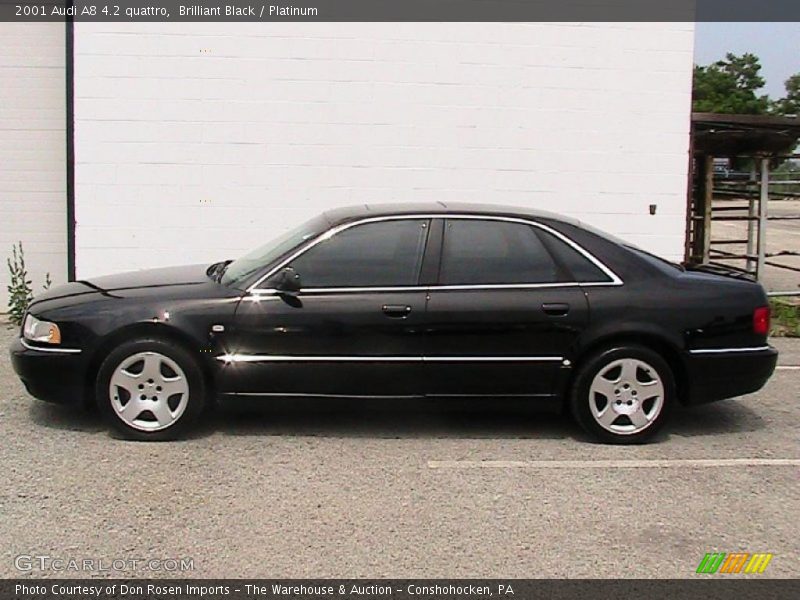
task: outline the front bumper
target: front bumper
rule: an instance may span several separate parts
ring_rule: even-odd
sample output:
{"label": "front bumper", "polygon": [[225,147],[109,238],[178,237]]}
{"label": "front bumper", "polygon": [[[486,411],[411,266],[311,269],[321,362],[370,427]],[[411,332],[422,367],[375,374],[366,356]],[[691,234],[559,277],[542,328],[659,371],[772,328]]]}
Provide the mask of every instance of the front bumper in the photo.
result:
{"label": "front bumper", "polygon": [[737,349],[726,351],[697,351],[689,354],[686,362],[687,366],[689,386],[685,400],[686,404],[701,404],[752,393],[762,388],[773,373],[777,362],[778,351],[769,345],[763,348],[741,351]]}
{"label": "front bumper", "polygon": [[36,349],[17,338],[11,345],[10,356],[14,370],[32,396],[45,401],[60,403],[80,403],[84,400],[85,362],[86,358],[83,352],[61,352],[48,349]]}

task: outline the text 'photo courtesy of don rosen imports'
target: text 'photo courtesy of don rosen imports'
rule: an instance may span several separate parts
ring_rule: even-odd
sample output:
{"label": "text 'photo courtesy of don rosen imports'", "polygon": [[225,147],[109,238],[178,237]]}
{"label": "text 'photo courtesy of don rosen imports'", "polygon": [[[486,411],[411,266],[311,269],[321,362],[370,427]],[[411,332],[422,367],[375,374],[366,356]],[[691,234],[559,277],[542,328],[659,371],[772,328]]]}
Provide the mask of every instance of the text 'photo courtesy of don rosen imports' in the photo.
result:
{"label": "text 'photo courtesy of don rosen imports'", "polygon": [[0,546],[0,600],[320,600],[644,600],[800,599],[800,393],[800,0],[369,0],[0,0]]}

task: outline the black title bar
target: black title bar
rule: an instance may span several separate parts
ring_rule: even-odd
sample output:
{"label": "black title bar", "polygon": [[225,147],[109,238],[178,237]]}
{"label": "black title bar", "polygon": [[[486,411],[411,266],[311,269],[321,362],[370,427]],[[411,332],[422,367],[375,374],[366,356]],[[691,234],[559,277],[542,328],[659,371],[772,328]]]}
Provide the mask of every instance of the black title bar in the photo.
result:
{"label": "black title bar", "polygon": [[331,22],[545,22],[642,21],[681,22],[759,22],[800,21],[800,1],[796,0],[292,0],[267,2],[256,0],[112,0],[108,1],[80,0],[0,0],[0,21],[13,22],[63,21],[158,22],[213,22],[236,21],[245,22],[308,21]]}
{"label": "black title bar", "polygon": [[800,597],[800,580],[738,578],[717,576],[706,576],[689,580],[542,580],[497,579],[477,580],[379,580],[256,580],[230,579],[226,580],[184,579],[32,579],[0,580],[0,597],[4,600],[85,600],[89,598],[100,600],[326,600],[508,600],[595,600],[599,598],[612,598],[616,600],[676,600],[701,598],[705,600],[780,600]]}

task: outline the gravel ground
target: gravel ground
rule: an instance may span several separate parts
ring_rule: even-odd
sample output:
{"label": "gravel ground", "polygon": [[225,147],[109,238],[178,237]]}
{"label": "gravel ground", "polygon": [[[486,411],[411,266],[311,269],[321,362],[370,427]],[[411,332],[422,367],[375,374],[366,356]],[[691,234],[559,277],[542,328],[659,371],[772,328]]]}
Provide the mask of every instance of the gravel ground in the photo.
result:
{"label": "gravel ground", "polygon": [[[676,411],[660,443],[641,447],[609,447],[590,443],[566,417],[533,413],[520,406],[449,403],[272,402],[257,411],[225,411],[202,425],[197,435],[185,442],[156,444],[124,442],[111,436],[95,415],[30,399],[14,375],[5,351],[0,359],[0,459],[6,482],[0,489],[0,577],[65,575],[53,570],[17,571],[14,557],[29,555],[101,560],[144,558],[193,558],[193,577],[691,577],[706,551],[772,552],[775,556],[762,577],[796,577],[800,572],[800,472],[797,464],[699,466],[681,459],[799,459],[800,369],[781,368],[762,392],[732,401]],[[800,365],[800,340],[777,340],[783,366]],[[78,576],[159,576],[180,574],[128,569],[123,572],[92,569]],[[0,346],[6,348],[16,332],[0,324]],[[652,461],[639,468],[624,468],[620,460]],[[550,468],[536,461],[581,461]]]}

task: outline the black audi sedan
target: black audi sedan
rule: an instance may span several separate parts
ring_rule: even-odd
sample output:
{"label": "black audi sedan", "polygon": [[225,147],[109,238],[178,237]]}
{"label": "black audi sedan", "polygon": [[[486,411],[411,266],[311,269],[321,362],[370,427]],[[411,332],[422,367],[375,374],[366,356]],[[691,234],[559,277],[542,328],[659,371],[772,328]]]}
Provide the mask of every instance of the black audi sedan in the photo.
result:
{"label": "black audi sedan", "polygon": [[434,204],[361,206],[328,211],[239,259],[211,264],[148,270],[71,282],[40,295],[31,304],[10,354],[15,370],[32,396],[56,402],[95,402],[114,427],[131,439],[168,440],[184,434],[198,416],[222,398],[246,397],[401,398],[517,398],[567,408],[582,427],[605,443],[638,443],[652,438],[674,405],[704,403],[760,390],[774,370],[778,352],[768,345],[769,309],[763,288],[749,279],[709,268],[690,271],[565,217],[523,209],[492,206]]}

